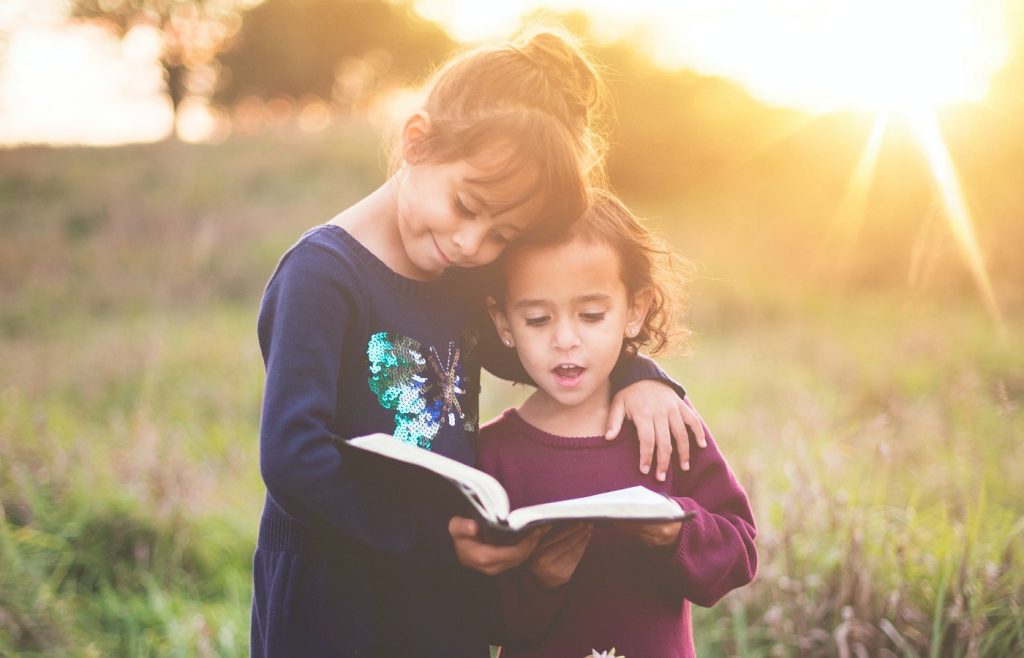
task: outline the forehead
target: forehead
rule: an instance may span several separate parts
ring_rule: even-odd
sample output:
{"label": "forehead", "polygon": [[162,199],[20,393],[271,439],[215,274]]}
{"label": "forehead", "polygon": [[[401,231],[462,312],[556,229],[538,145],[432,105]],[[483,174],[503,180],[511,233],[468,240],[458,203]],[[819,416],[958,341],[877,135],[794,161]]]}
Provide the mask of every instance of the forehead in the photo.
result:
{"label": "forehead", "polygon": [[519,213],[531,217],[539,212],[545,201],[540,190],[540,165],[522,156],[516,147],[504,140],[499,140],[456,163],[457,174],[464,189],[496,215],[506,215]]}
{"label": "forehead", "polygon": [[621,280],[619,260],[614,250],[603,242],[582,241],[577,239],[561,245],[532,246],[516,249],[508,254],[505,264],[505,287],[507,301],[512,304],[524,299],[541,299],[555,302],[570,300],[587,295],[599,293],[614,295],[620,294],[625,295],[625,286]]}

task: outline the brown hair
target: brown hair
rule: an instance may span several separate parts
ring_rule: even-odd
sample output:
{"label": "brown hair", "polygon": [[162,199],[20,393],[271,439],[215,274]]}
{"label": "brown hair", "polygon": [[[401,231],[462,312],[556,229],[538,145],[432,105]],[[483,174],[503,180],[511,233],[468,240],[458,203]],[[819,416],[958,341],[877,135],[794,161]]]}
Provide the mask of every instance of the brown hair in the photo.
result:
{"label": "brown hair", "polygon": [[599,74],[581,47],[570,35],[550,29],[529,33],[512,42],[475,48],[451,59],[428,80],[423,108],[429,119],[428,133],[414,145],[414,153],[431,161],[448,162],[475,156],[487,147],[504,142],[512,146],[511,154],[495,174],[477,182],[485,184],[498,183],[530,165],[539,167],[534,184],[513,206],[540,195],[546,202],[526,236],[540,241],[578,218],[589,201],[588,184],[603,182],[604,145],[597,128],[605,97]]}
{"label": "brown hair", "polygon": [[[578,240],[592,244],[606,244],[618,255],[619,272],[630,300],[641,291],[647,289],[652,291],[651,303],[637,336],[624,338],[623,349],[635,355],[641,347],[651,354],[662,353],[671,344],[684,347],[691,331],[675,322],[685,308],[687,284],[695,275],[696,267],[692,262],[674,253],[665,240],[646,226],[612,192],[599,188],[591,189],[592,202],[580,219],[552,239],[549,244],[562,245]],[[530,247],[514,245],[505,256],[516,250]],[[502,289],[499,299],[505,297]]]}

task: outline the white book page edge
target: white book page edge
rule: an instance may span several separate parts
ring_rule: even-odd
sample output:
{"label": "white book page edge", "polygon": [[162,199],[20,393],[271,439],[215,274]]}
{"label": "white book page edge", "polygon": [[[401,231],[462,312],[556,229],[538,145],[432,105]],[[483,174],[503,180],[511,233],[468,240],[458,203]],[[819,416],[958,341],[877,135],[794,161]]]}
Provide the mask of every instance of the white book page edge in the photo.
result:
{"label": "white book page edge", "polygon": [[606,517],[626,519],[639,519],[682,518],[685,514],[675,501],[641,486],[637,486],[626,489],[603,493],[581,498],[535,505],[517,509],[509,514],[509,525],[514,529],[519,529],[535,521],[549,517],[564,519],[596,517]]}
{"label": "white book page edge", "polygon": [[452,459],[406,443],[390,435],[379,433],[350,439],[349,443],[358,448],[383,455],[399,461],[424,467],[445,477],[454,482],[474,504],[483,516],[488,520],[497,523],[509,516],[509,503],[507,495],[501,484],[489,474]]}

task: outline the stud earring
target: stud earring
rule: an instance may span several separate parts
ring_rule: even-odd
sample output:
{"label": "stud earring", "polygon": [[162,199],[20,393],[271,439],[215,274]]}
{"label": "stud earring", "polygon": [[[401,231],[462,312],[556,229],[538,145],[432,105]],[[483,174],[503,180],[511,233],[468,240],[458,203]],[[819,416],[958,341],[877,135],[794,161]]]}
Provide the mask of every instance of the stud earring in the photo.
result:
{"label": "stud earring", "polygon": [[636,328],[629,328],[627,333],[630,338],[635,337],[638,333]]}
{"label": "stud earring", "polygon": [[512,347],[513,343],[511,339],[506,339],[503,341],[506,347]]}

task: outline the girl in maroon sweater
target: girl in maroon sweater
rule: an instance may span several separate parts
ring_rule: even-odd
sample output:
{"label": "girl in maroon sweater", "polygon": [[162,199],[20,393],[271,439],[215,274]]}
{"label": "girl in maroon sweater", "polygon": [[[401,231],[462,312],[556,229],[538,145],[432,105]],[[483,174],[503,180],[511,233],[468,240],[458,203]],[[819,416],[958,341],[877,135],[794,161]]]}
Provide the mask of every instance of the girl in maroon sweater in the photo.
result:
{"label": "girl in maroon sweater", "polygon": [[506,257],[504,289],[491,304],[491,314],[504,344],[515,350],[538,390],[517,409],[511,409],[481,429],[480,465],[505,485],[513,508],[598,493],[639,484],[668,495],[694,517],[682,523],[630,523],[593,527],[585,525],[551,529],[530,562],[503,575],[502,590],[506,638],[501,657],[579,658],[612,648],[629,658],[668,658],[694,655],[689,602],[709,607],[731,590],[751,581],[756,571],[755,528],[749,502],[708,431],[708,449],[691,453],[690,462],[673,466],[665,480],[637,472],[636,428],[628,424],[616,439],[607,441],[603,433],[610,410],[609,374],[623,351],[635,354],[641,346],[656,352],[665,346],[671,329],[671,254],[610,193],[598,192],[593,206],[560,242],[551,245],[512,247]]}

